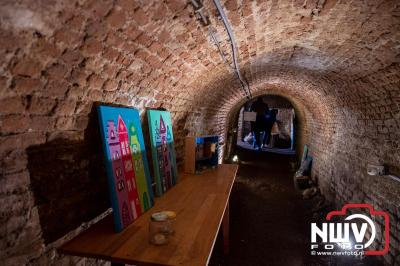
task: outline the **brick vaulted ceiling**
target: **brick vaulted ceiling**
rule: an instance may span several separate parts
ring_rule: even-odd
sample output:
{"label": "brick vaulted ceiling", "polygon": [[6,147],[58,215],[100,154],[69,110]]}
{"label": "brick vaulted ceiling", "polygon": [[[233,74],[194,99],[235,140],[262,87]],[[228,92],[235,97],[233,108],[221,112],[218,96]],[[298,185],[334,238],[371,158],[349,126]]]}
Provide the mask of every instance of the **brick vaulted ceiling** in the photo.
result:
{"label": "brick vaulted ceiling", "polygon": [[[230,120],[247,99],[234,76],[221,59],[205,28],[195,18],[192,6],[184,0],[114,0],[2,0],[0,4],[0,198],[3,209],[0,215],[0,221],[7,225],[0,227],[1,249],[6,248],[5,257],[36,258],[43,252],[42,241],[35,203],[30,192],[31,174],[28,165],[27,147],[49,143],[56,139],[82,140],[87,129],[94,102],[113,103],[135,107],[142,111],[147,107],[164,107],[172,112],[178,159],[182,159],[183,137],[188,133],[220,133],[223,143]],[[364,169],[369,161],[388,164],[391,170],[400,174],[400,2],[396,0],[295,0],[267,1],[227,0],[222,2],[233,29],[238,46],[240,66],[253,94],[280,94],[291,101],[304,121],[304,134],[314,156],[313,175],[321,179],[321,190],[337,202],[379,202],[387,205],[392,215],[400,216],[399,207],[394,205],[400,194],[388,188],[394,186],[388,183],[367,182]],[[216,10],[211,0],[203,0],[225,51],[229,50],[222,22],[216,18]],[[87,171],[84,161],[90,156],[85,153],[81,168]],[[54,179],[50,170],[48,176]]]}
{"label": "brick vaulted ceiling", "polygon": [[[222,61],[215,46],[210,41],[207,28],[202,26],[195,18],[192,6],[184,0],[158,1],[140,1],[122,0],[112,1],[84,0],[72,1],[50,0],[34,1],[30,0],[10,1],[4,0],[1,4],[1,65],[0,80],[3,136],[14,136],[14,140],[22,149],[32,144],[39,144],[58,137],[79,135],[87,126],[89,112],[96,101],[134,106],[142,110],[146,107],[164,107],[172,111],[176,130],[184,135],[188,132],[216,132],[223,135],[230,113],[245,101],[245,96],[233,74]],[[400,144],[395,135],[399,127],[400,31],[400,4],[397,0],[369,1],[301,0],[293,1],[257,1],[229,0],[222,2],[235,34],[239,52],[239,63],[254,95],[262,93],[281,94],[291,100],[304,114],[309,130],[321,138],[320,143],[344,144],[338,140],[343,132],[359,135],[371,134],[371,147],[383,144],[392,152],[398,151]],[[212,1],[203,1],[225,51],[229,51],[222,22],[218,19]],[[375,138],[379,133],[388,134],[389,138],[374,145]],[[21,144],[18,134],[27,134],[36,136]],[[182,150],[180,141],[177,145],[179,158]],[[368,119],[381,120],[372,125]],[[396,156],[391,162],[400,161]]]}
{"label": "brick vaulted ceiling", "polygon": [[[194,18],[192,8],[184,1],[24,1],[2,1],[1,23],[2,27],[2,90],[11,85],[13,75],[41,79],[36,90],[22,93],[39,93],[59,99],[90,96],[92,100],[123,98],[136,103],[150,98],[166,99],[166,103],[179,103],[216,94],[224,95],[227,90],[238,88],[237,84],[210,42],[207,32]],[[327,88],[338,82],[351,82],[355,80],[365,80],[378,73],[399,69],[400,9],[398,1],[303,1],[243,1],[231,0],[222,2],[233,27],[239,49],[239,60],[249,82],[255,85],[267,73],[281,71],[292,74],[273,83],[293,84],[311,79],[320,87]],[[211,1],[204,1],[222,40],[222,23],[215,20],[215,9]],[[219,102],[220,98],[209,99],[210,105]],[[9,90],[10,96],[19,91]]]}
{"label": "brick vaulted ceiling", "polygon": [[[213,121],[214,117],[224,118],[235,105],[243,101],[244,96],[236,79],[221,59],[209,37],[206,28],[201,26],[194,16],[192,6],[183,0],[161,1],[100,1],[96,0],[64,1],[4,0],[1,4],[1,99],[4,134],[22,133],[32,128],[42,134],[41,141],[65,131],[75,132],[85,128],[93,101],[120,103],[140,108],[161,106],[173,111],[175,122],[180,121],[176,129],[205,130],[197,121]],[[233,28],[239,51],[239,63],[254,93],[279,93],[299,103],[325,125],[339,117],[343,120],[346,116],[361,117],[376,112],[389,112],[392,119],[398,119],[400,43],[400,4],[396,1],[336,1],[332,0],[270,1],[250,1],[231,0],[222,2]],[[203,1],[226,51],[228,45],[221,21],[216,18],[216,10],[211,1]],[[394,107],[388,110],[382,110],[382,105]],[[9,123],[17,119],[20,123]],[[220,122],[221,129],[226,125]]]}

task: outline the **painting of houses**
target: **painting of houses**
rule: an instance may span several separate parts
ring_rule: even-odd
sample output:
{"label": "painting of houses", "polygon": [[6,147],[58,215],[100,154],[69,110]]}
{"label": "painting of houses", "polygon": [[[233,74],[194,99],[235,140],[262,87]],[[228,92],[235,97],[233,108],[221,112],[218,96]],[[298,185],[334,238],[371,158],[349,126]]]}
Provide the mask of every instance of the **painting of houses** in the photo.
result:
{"label": "painting of houses", "polygon": [[150,131],[150,138],[153,162],[153,167],[156,184],[156,193],[160,196],[177,183],[177,174],[176,159],[172,129],[172,125],[170,113],[166,111],[152,110],[148,110],[147,112]]}
{"label": "painting of houses", "polygon": [[110,195],[114,218],[115,230],[118,232],[130,224],[144,212],[153,206],[154,202],[151,186],[151,180],[144,143],[139,114],[137,110],[128,108],[105,106],[98,106],[99,122],[103,143]]}

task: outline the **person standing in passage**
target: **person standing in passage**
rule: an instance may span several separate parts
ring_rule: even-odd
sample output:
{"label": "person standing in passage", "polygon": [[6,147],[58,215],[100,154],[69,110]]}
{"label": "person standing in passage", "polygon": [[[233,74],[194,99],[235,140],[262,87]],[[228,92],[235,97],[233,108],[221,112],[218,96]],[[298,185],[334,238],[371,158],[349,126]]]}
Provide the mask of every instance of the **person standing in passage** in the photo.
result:
{"label": "person standing in passage", "polygon": [[262,142],[263,146],[268,146],[270,142],[271,136],[271,131],[274,124],[277,120],[278,109],[271,109],[265,117],[265,131]]}
{"label": "person standing in passage", "polygon": [[260,135],[261,137],[261,132],[264,132],[266,126],[265,115],[269,112],[269,108],[267,104],[263,101],[262,97],[258,97],[256,101],[251,105],[251,111],[257,113],[256,117],[256,121],[251,122],[251,128],[253,136],[253,147],[258,150],[262,149],[261,148],[261,142]]}

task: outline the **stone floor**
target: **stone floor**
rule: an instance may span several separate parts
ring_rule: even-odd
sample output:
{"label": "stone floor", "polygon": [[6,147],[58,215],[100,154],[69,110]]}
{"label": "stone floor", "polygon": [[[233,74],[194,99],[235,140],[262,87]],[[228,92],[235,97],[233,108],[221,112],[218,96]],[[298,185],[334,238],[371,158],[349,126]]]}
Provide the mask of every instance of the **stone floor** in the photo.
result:
{"label": "stone floor", "polygon": [[[260,150],[262,150],[262,152],[266,152],[279,154],[294,155],[296,151],[289,148],[276,148],[264,147]],[[255,150],[253,147],[253,146],[246,142],[242,141],[237,141],[237,146],[241,148],[251,150]]]}
{"label": "stone floor", "polygon": [[287,265],[293,266],[300,265],[379,265],[378,261],[368,262],[346,257],[344,258],[318,257],[310,255],[310,223],[315,220],[315,214],[312,210],[316,200],[303,200],[299,192],[294,189],[292,176],[293,172],[290,166],[294,160],[293,156],[243,150],[238,152],[240,165],[236,181],[231,195],[230,210],[231,231],[230,252],[229,256],[223,256],[221,235],[217,241],[209,265],[278,265],[282,266]]}

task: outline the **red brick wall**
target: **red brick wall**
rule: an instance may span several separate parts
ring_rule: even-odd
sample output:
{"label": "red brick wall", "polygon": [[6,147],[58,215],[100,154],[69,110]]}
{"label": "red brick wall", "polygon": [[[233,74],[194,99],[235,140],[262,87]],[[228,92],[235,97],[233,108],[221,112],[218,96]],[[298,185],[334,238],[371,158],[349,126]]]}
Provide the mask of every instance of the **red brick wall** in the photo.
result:
{"label": "red brick wall", "polygon": [[[223,139],[231,117],[246,100],[230,70],[223,64],[214,46],[209,42],[207,30],[195,20],[192,8],[183,0],[154,1],[124,0],[37,1],[29,0],[16,1],[4,0],[0,12],[0,204],[1,208],[0,219],[0,260],[7,264],[43,263],[77,263],[78,258],[53,256],[54,243],[44,233],[57,226],[45,223],[42,213],[53,211],[54,193],[53,186],[68,183],[83,175],[87,187],[97,183],[98,169],[101,153],[94,139],[95,120],[92,115],[95,102],[118,104],[137,108],[142,112],[149,107],[164,107],[172,112],[178,160],[182,161],[183,137],[187,134],[219,133]],[[400,174],[400,148],[399,37],[399,4],[394,0],[381,2],[313,1],[245,1],[228,0],[223,2],[237,38],[240,63],[254,95],[268,93],[281,94],[291,101],[301,119],[301,140],[298,144],[308,143],[315,160],[313,174],[318,180],[323,193],[338,204],[351,201],[370,202],[375,206],[390,211],[393,221],[399,221],[398,186],[390,181],[366,176],[365,166],[369,160],[388,164],[393,172]],[[94,194],[84,192],[87,188],[69,185],[60,197],[68,208],[70,223],[76,225],[92,218],[106,208]],[[53,159],[40,169],[31,165],[49,149]],[[212,20],[221,39],[225,38],[222,23],[213,16]],[[392,239],[399,240],[400,222],[391,231]],[[87,209],[96,206],[91,214],[75,212],[77,206]],[[398,254],[398,250],[393,249],[386,258],[390,263]],[[211,1],[205,2],[211,14],[216,13]],[[41,180],[45,181],[48,191],[39,190]],[[371,189],[389,182],[388,189]],[[63,176],[61,164],[71,172]],[[226,52],[229,46],[226,42],[221,45]],[[81,202],[93,202],[85,207]]]}
{"label": "red brick wall", "polygon": [[[387,165],[392,173],[399,175],[399,129],[400,125],[399,114],[398,91],[394,93],[393,90],[399,81],[399,77],[390,73],[399,73],[400,67],[396,65],[374,76],[367,77],[362,81],[351,81],[345,80],[340,77],[325,77],[308,75],[301,83],[301,71],[289,75],[287,69],[266,69],[258,83],[252,85],[254,95],[269,93],[286,95],[293,104],[302,121],[303,127],[301,139],[301,148],[306,142],[310,147],[311,154],[314,158],[313,165],[313,177],[317,180],[322,193],[339,207],[345,203],[354,202],[367,202],[378,208],[389,212],[394,223],[391,227],[391,238],[398,244],[399,222],[399,206],[395,203],[399,197],[393,195],[399,194],[399,183],[386,177],[371,177],[366,174],[366,167],[368,163],[383,163]],[[219,121],[218,133],[225,137],[225,128],[230,126],[237,110],[246,100],[239,96],[232,95],[221,107],[213,109],[216,121]],[[398,251],[393,246],[385,257],[386,262],[393,262],[398,255]],[[366,95],[374,95],[374,101],[366,101]],[[277,86],[280,82],[287,84],[285,87]],[[385,103],[392,107],[387,108]],[[381,185],[387,189],[379,188]]]}

